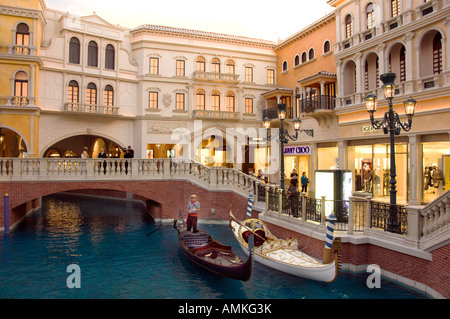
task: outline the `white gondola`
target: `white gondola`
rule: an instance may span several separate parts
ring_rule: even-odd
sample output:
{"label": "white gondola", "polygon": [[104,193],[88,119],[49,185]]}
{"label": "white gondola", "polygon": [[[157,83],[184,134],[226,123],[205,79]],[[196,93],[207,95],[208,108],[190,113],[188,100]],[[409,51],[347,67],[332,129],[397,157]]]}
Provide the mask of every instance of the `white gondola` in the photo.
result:
{"label": "white gondola", "polygon": [[292,238],[286,239],[279,239],[271,233],[266,224],[262,221],[258,219],[250,218],[243,221],[239,221],[235,218],[230,209],[230,226],[244,253],[249,254],[248,244],[246,239],[249,234],[254,234],[254,245],[253,254],[254,260],[264,265],[277,270],[296,276],[318,281],[331,282],[336,279],[338,272],[338,257],[336,253],[334,260],[325,264],[299,250],[297,239]]}

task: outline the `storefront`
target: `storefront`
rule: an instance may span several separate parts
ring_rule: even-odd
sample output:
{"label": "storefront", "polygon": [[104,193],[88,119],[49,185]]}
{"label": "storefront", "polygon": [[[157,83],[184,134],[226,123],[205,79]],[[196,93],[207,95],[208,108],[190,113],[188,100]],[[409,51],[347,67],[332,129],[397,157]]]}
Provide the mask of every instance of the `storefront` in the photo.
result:
{"label": "storefront", "polygon": [[311,178],[311,158],[312,150],[311,146],[307,145],[290,145],[284,147],[284,160],[285,164],[286,186],[290,185],[291,178],[291,174],[295,168],[298,177],[299,182],[304,171],[306,177]]}
{"label": "storefront", "polygon": [[[347,168],[353,172],[353,179],[354,183],[353,187],[355,195],[365,196],[369,195],[375,198],[384,198],[389,199],[390,181],[390,144],[370,141],[349,141],[347,149],[347,157],[348,159]],[[408,146],[408,142],[396,141],[395,145],[396,175],[396,181],[397,199],[398,203],[405,202],[408,200],[408,169],[409,165]]]}
{"label": "storefront", "polygon": [[427,141],[427,138],[423,138],[421,145],[422,159],[423,157],[422,168],[422,202],[429,203],[450,189],[450,141]]}

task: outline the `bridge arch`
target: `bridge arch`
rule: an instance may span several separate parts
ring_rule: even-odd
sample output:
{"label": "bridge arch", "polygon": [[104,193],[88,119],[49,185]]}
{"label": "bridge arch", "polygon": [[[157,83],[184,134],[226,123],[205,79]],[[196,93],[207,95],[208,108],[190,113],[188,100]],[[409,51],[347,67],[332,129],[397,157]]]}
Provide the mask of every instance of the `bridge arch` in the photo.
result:
{"label": "bridge arch", "polygon": [[88,153],[91,158],[96,158],[102,147],[109,157],[124,157],[123,149],[127,146],[113,138],[103,134],[93,133],[85,134],[87,133],[77,133],[68,135],[67,135],[53,142],[46,145],[42,150],[40,156],[43,157],[80,157],[84,147],[88,147]]}
{"label": "bridge arch", "polygon": [[[163,220],[177,218],[180,211],[184,214],[191,195],[197,193],[201,206],[200,218],[206,219],[211,218],[228,219],[229,206],[232,202],[236,215],[245,214],[247,203],[247,199],[235,193],[227,191],[212,191],[187,181],[153,180],[101,181],[76,180],[78,181],[51,181],[29,182],[0,183],[0,194],[9,193],[10,225],[17,224],[30,210],[40,207],[40,198],[62,192],[72,192],[141,200],[146,204],[148,213],[155,219]],[[0,227],[3,223],[4,201],[0,200],[0,206],[1,218]]]}

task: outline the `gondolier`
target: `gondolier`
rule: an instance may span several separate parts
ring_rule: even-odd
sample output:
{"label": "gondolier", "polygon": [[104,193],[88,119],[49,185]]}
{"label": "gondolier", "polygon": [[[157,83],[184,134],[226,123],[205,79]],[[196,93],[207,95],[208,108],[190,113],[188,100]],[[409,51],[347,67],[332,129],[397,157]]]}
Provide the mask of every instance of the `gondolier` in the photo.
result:
{"label": "gondolier", "polygon": [[195,234],[197,231],[197,223],[198,213],[200,210],[200,204],[197,200],[197,196],[195,195],[191,195],[191,199],[188,204],[187,207],[188,211],[187,226],[187,231],[191,231],[191,228]]}

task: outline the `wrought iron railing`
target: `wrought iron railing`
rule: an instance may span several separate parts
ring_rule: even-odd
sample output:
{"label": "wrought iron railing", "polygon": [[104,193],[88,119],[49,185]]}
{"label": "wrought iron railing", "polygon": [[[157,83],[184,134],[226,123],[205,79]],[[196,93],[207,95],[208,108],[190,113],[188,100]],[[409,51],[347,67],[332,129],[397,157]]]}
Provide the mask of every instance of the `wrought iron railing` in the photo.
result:
{"label": "wrought iron railing", "polygon": [[324,95],[320,95],[310,98],[299,100],[301,112],[303,113],[307,113],[312,112],[316,110],[334,110],[335,106],[335,98],[334,96]]}
{"label": "wrought iron railing", "polygon": [[407,212],[405,206],[397,205],[391,205],[387,203],[373,202],[371,204],[371,228],[378,228],[395,233],[401,234],[403,235],[407,234]]}
{"label": "wrought iron railing", "polygon": [[[275,107],[271,108],[263,110],[263,119],[266,118],[270,119],[268,120],[274,119],[278,119],[278,107]],[[293,108],[291,107],[286,107],[286,119],[294,119],[294,115]]]}

